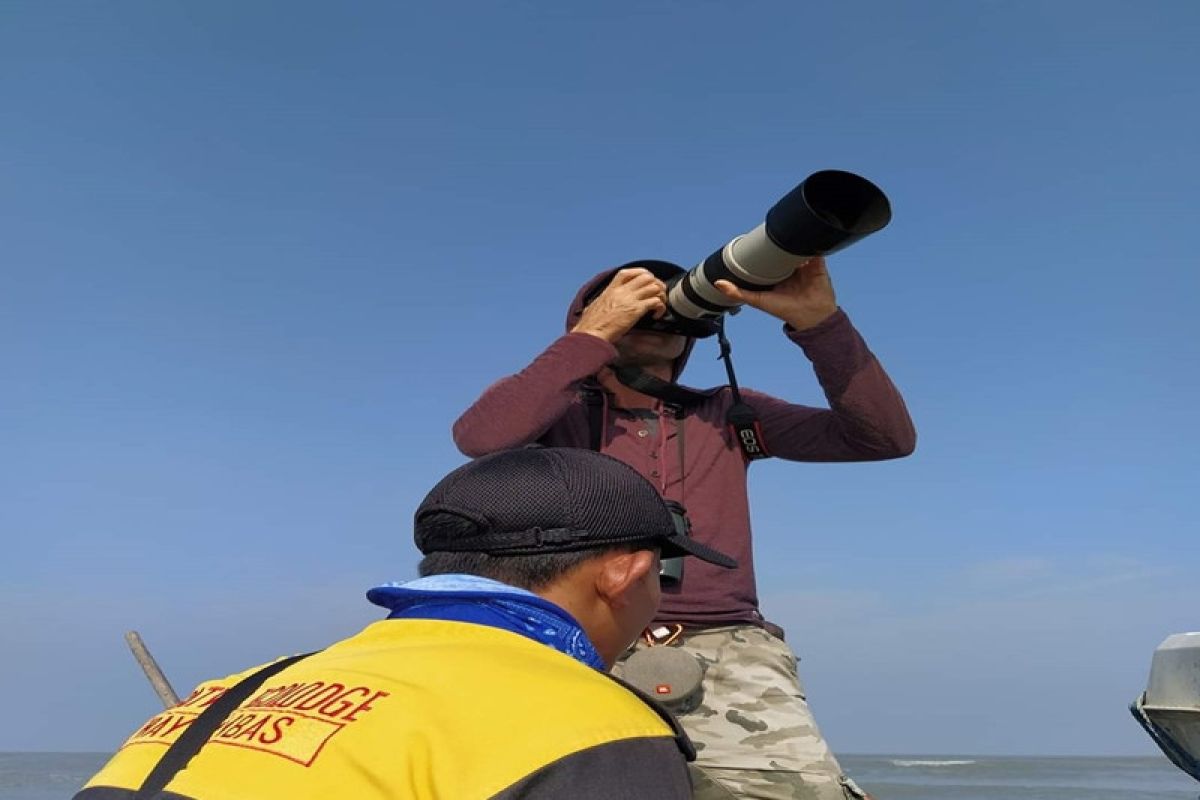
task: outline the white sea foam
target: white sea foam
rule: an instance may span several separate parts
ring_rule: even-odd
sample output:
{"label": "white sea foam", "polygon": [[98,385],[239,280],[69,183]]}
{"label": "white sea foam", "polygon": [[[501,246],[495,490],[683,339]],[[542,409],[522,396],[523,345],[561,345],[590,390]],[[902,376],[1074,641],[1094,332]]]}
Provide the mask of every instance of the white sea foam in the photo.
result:
{"label": "white sea foam", "polygon": [[975,760],[912,760],[894,759],[890,761],[894,766],[901,767],[939,767],[971,765],[977,763]]}

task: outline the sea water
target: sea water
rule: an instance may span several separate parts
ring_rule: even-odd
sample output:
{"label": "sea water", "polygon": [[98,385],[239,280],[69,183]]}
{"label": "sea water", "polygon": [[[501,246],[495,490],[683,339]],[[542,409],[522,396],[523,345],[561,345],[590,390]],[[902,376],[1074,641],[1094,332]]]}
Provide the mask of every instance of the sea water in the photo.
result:
{"label": "sea water", "polygon": [[881,800],[1068,800],[1197,800],[1200,796],[1200,784],[1161,757],[1025,757],[862,755],[843,755],[838,757],[846,771],[865,789]]}
{"label": "sea water", "polygon": [[[931,755],[841,755],[840,761],[852,777],[879,800],[1098,800],[1199,800],[1200,784],[1160,757],[1014,757]],[[107,754],[81,753],[0,753],[0,800],[59,800],[69,798],[108,758]]]}

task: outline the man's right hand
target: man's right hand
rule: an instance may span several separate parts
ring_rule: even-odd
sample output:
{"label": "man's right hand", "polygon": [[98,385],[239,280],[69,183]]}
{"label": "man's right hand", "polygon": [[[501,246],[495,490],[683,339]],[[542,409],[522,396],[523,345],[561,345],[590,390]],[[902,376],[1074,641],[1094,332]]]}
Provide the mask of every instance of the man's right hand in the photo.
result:
{"label": "man's right hand", "polygon": [[660,318],[666,311],[666,288],[664,283],[643,267],[619,270],[605,290],[583,309],[579,320],[571,331],[590,334],[614,344],[629,331],[638,320],[648,313]]}

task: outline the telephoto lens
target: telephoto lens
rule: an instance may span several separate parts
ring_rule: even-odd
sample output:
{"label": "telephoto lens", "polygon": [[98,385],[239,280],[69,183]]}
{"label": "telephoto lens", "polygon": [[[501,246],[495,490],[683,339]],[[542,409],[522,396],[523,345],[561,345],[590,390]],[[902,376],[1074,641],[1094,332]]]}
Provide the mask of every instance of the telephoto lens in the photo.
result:
{"label": "telephoto lens", "polygon": [[724,295],[713,285],[717,280],[727,280],[740,288],[755,291],[766,290],[786,279],[811,258],[836,252],[885,227],[892,218],[890,204],[884,193],[870,181],[846,171],[828,170],[813,173],[781,199],[768,212],[763,223],[720,248],[694,268],[668,283],[668,313],[660,320],[646,322],[646,327],[700,337],[714,334],[719,317],[740,305]]}

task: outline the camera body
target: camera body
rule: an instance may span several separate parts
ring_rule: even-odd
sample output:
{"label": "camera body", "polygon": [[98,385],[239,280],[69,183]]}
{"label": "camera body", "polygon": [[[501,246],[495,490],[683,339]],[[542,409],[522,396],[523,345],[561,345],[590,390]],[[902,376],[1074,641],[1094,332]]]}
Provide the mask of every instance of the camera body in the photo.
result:
{"label": "camera body", "polygon": [[723,314],[737,310],[740,304],[724,296],[714,285],[717,280],[727,280],[740,288],[755,291],[767,290],[789,277],[810,258],[834,253],[885,227],[891,220],[890,203],[882,191],[868,180],[847,171],[827,170],[812,174],[782,198],[767,213],[764,223],[729,242],[688,271],[666,262],[648,261],[626,265],[646,267],[667,284],[667,313],[658,320],[647,314],[634,328],[673,333],[699,338],[715,335]]}

